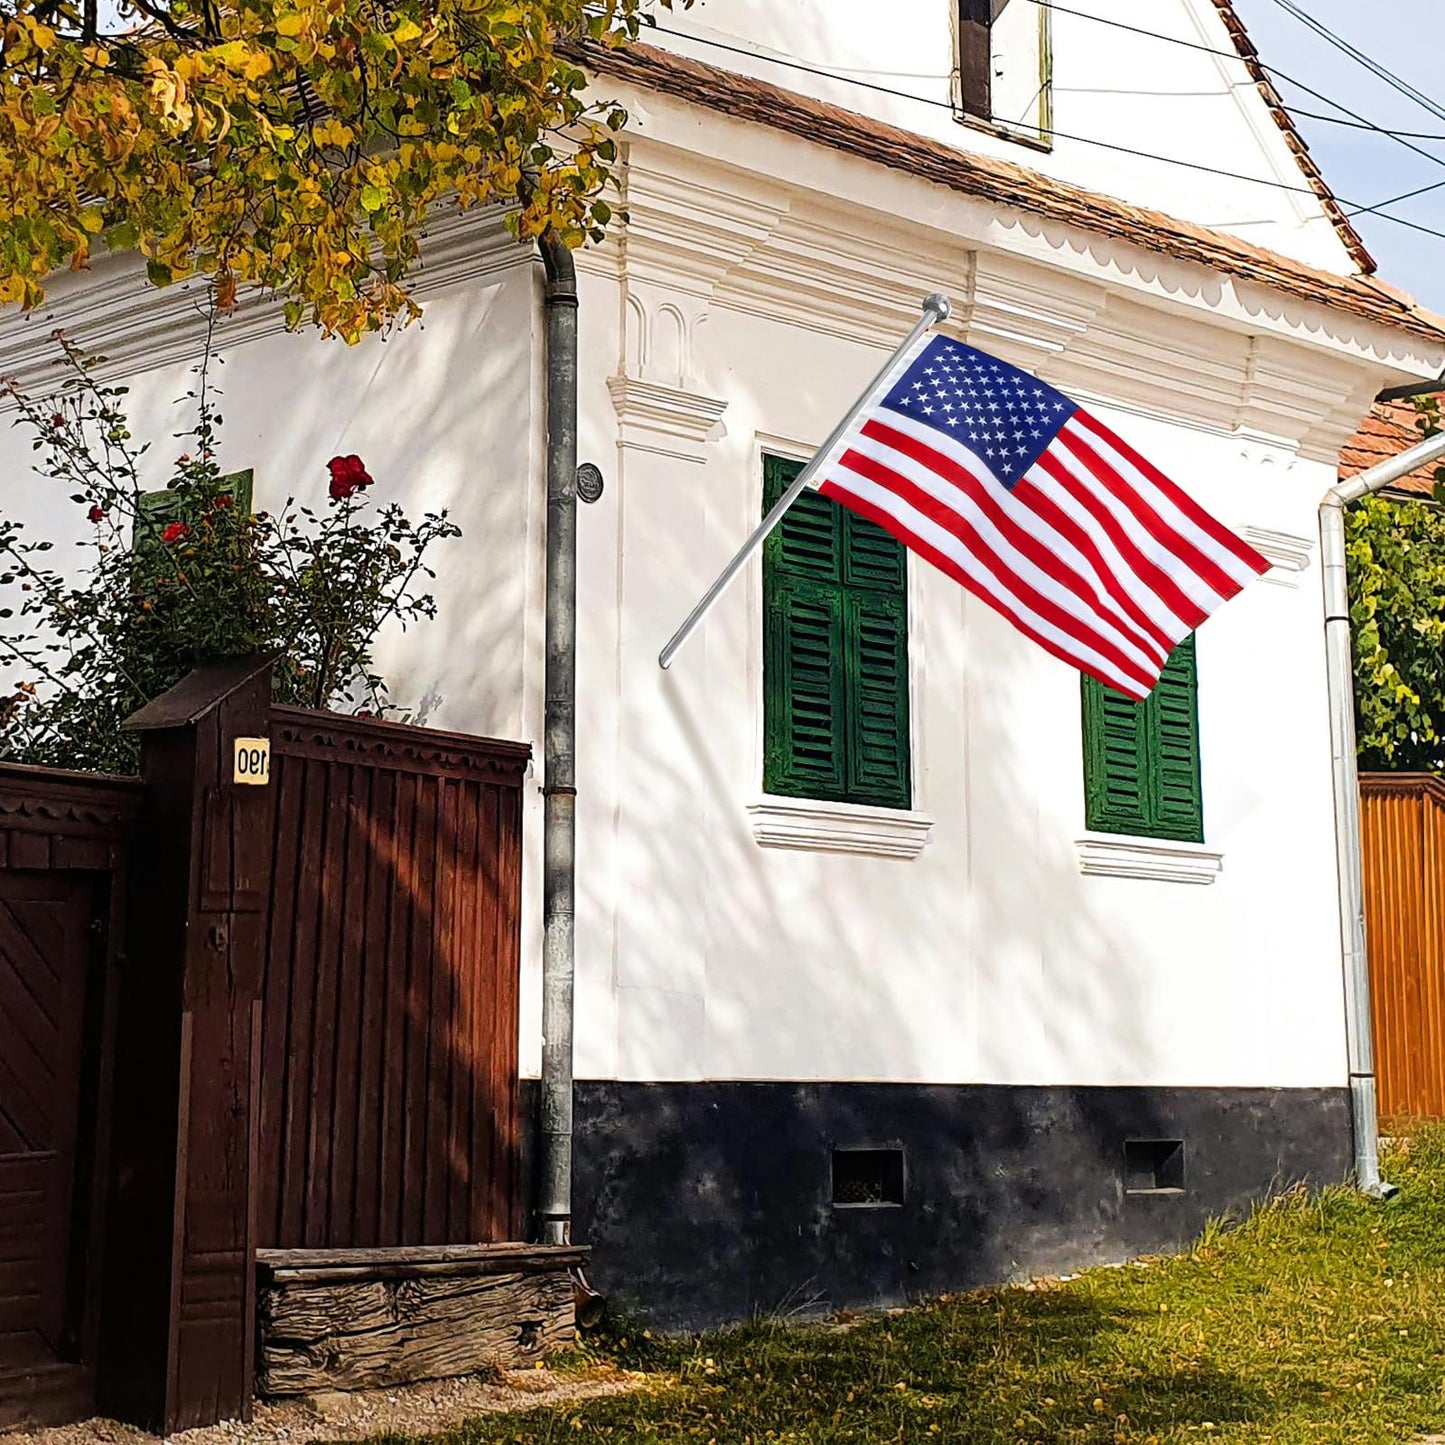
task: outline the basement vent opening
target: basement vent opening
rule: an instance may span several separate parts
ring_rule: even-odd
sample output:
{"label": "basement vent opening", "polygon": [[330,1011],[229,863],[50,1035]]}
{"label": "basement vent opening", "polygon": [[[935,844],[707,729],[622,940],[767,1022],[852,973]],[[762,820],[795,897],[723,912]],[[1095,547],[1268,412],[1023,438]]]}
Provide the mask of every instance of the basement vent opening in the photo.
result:
{"label": "basement vent opening", "polygon": [[1125,1193],[1178,1193],[1184,1190],[1184,1144],[1181,1139],[1131,1140],[1124,1144]]}
{"label": "basement vent opening", "polygon": [[901,1147],[872,1149],[835,1149],[832,1154],[832,1202],[835,1207],[873,1207],[902,1205],[904,1196],[904,1153]]}

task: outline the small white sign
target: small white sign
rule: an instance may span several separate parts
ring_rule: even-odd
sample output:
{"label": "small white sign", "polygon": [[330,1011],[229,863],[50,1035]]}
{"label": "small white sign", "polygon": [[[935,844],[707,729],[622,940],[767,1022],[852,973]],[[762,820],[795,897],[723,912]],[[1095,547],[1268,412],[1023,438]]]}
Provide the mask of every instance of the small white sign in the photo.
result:
{"label": "small white sign", "polygon": [[234,768],[233,781],[237,784],[264,786],[270,783],[270,740],[266,738],[251,738],[239,737],[234,740]]}

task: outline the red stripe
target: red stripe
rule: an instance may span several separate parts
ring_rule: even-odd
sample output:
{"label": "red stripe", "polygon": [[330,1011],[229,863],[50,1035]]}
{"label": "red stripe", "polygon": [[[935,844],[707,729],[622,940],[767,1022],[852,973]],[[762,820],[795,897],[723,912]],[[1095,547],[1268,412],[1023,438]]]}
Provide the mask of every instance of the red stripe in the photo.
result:
{"label": "red stripe", "polygon": [[1053,498],[1026,475],[1013,489],[1013,495],[1037,513],[1052,527],[1071,541],[1093,564],[1113,597],[1143,631],[1162,647],[1167,656],[1178,643],[1145,610],[1103,556],[1101,548],[1087,530],[1056,503]]}
{"label": "red stripe", "polygon": [[1172,613],[1191,630],[1198,627],[1209,615],[1178,588],[1173,579],[1139,549],[1110,510],[1055,457],[1045,451],[1037,464],[1086,509],[1142,582],[1152,590]]}
{"label": "red stripe", "polygon": [[1257,575],[1263,574],[1271,565],[1265,558],[1207,512],[1186,492],[1098,419],[1080,409],[1075,412],[1072,420],[1114,448],[1155,485],[1193,523]]}
{"label": "red stripe", "polygon": [[[875,420],[863,426],[863,434],[910,458],[953,486],[972,501],[1018,551],[1073,596],[1109,631],[1125,638],[1159,666],[1172,648],[1164,646],[1161,657],[1153,658],[1149,639],[1138,632],[1129,620],[1106,606],[1094,588],[1032,534],[1009,517],[982,481],[949,457],[921,441]],[[959,512],[882,463],[851,450],[842,460],[853,469],[904,497],[911,505],[950,532],[973,551],[986,544]],[[1099,634],[1100,642],[1116,648],[1118,644]],[[1068,630],[1090,625],[1075,619]],[[1059,607],[1060,617],[1073,615]],[[1000,557],[1000,566],[1009,565]]]}
{"label": "red stripe", "polygon": [[1085,437],[1071,434],[1065,429],[1056,440],[1076,461],[1089,470],[1099,483],[1124,505],[1149,535],[1223,600],[1227,600],[1241,591],[1241,585],[1193,542],[1164,520],[1139,490],[1093,449]]}
{"label": "red stripe", "polygon": [[962,569],[954,560],[902,527],[891,514],[829,482],[824,482],[819,489],[822,494],[829,496],[878,524],[1007,620],[1021,632],[1055,657],[1133,699],[1142,701],[1152,689],[1153,682],[1143,689],[1128,686],[1123,678],[1111,675],[1042,634],[1024,620],[1017,611]]}
{"label": "red stripe", "polygon": [[954,459],[923,442],[878,420],[870,420],[862,429],[864,434],[904,454],[971,497],[1005,536],[1023,554],[1148,653],[1154,645],[1167,657],[1177,643],[1154,624],[1129,596],[1125,588],[1103,562],[1092,542],[1050,502],[1046,505],[1063,523],[1044,515],[1046,509],[1035,504],[1043,495],[1034,487],[1021,496],[1017,486],[1012,495],[1052,524],[1060,534],[1077,533],[1076,546],[1096,567],[1105,591],[1116,606],[1111,608],[1094,585],[1004,511],[985,483]]}
{"label": "red stripe", "polygon": [[[890,491],[958,539],[975,560],[1010,589],[1023,603],[1062,631],[1112,661],[1124,674],[1143,679],[1151,676],[1151,663],[1132,660],[1111,638],[1042,594],[1009,566],[959,514],[877,460],[849,450],[841,460],[852,469]],[[897,536],[914,536],[896,520],[891,528]],[[846,497],[851,497],[846,481],[836,484]],[[1155,670],[1163,666],[1162,658],[1152,663]]]}

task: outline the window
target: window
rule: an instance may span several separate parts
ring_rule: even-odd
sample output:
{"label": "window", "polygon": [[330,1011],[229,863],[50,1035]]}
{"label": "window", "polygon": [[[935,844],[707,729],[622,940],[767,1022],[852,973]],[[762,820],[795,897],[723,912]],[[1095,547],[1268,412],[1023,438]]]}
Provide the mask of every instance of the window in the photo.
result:
{"label": "window", "polygon": [[964,118],[986,121],[1024,138],[1047,144],[1052,134],[1052,59],[1050,6],[1045,0],[958,0],[958,101]]}
{"label": "window", "polygon": [[1192,634],[1175,648],[1154,691],[1144,703],[1136,703],[1089,677],[1083,681],[1083,712],[1086,824],[1092,830],[1190,842],[1203,842],[1195,639]]}
{"label": "window", "polygon": [[[902,545],[877,525],[809,489],[795,502],[764,547],[764,790],[772,794],[906,809],[911,806],[905,553]],[[770,508],[800,470],[800,463],[768,456],[764,471],[764,509]]]}
{"label": "window", "polygon": [[[195,522],[197,517],[185,515],[174,491],[167,490],[141,494],[139,501],[133,545],[141,546],[158,544],[159,535],[167,524],[178,521]],[[253,469],[222,475],[216,482],[217,495],[232,494],[234,505],[240,513],[250,514],[253,503]]]}

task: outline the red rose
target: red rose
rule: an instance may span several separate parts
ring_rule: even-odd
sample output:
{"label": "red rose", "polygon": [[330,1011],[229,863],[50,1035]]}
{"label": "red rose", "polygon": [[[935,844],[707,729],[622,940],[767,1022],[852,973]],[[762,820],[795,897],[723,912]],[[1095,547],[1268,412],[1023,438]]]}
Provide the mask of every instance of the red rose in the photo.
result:
{"label": "red rose", "polygon": [[162,543],[171,544],[182,540],[190,534],[191,529],[189,525],[183,522],[174,522],[165,527],[161,535]]}
{"label": "red rose", "polygon": [[233,498],[231,494],[222,494],[214,499],[213,507],[218,509],[229,508],[233,503]]}
{"label": "red rose", "polygon": [[348,500],[361,488],[372,485],[374,480],[367,471],[360,457],[353,455],[333,457],[327,464],[330,475],[329,493],[333,500]]}
{"label": "red rose", "polygon": [[105,518],[106,514],[105,510],[97,504],[90,507],[88,514],[88,518],[91,523],[97,524]]}

